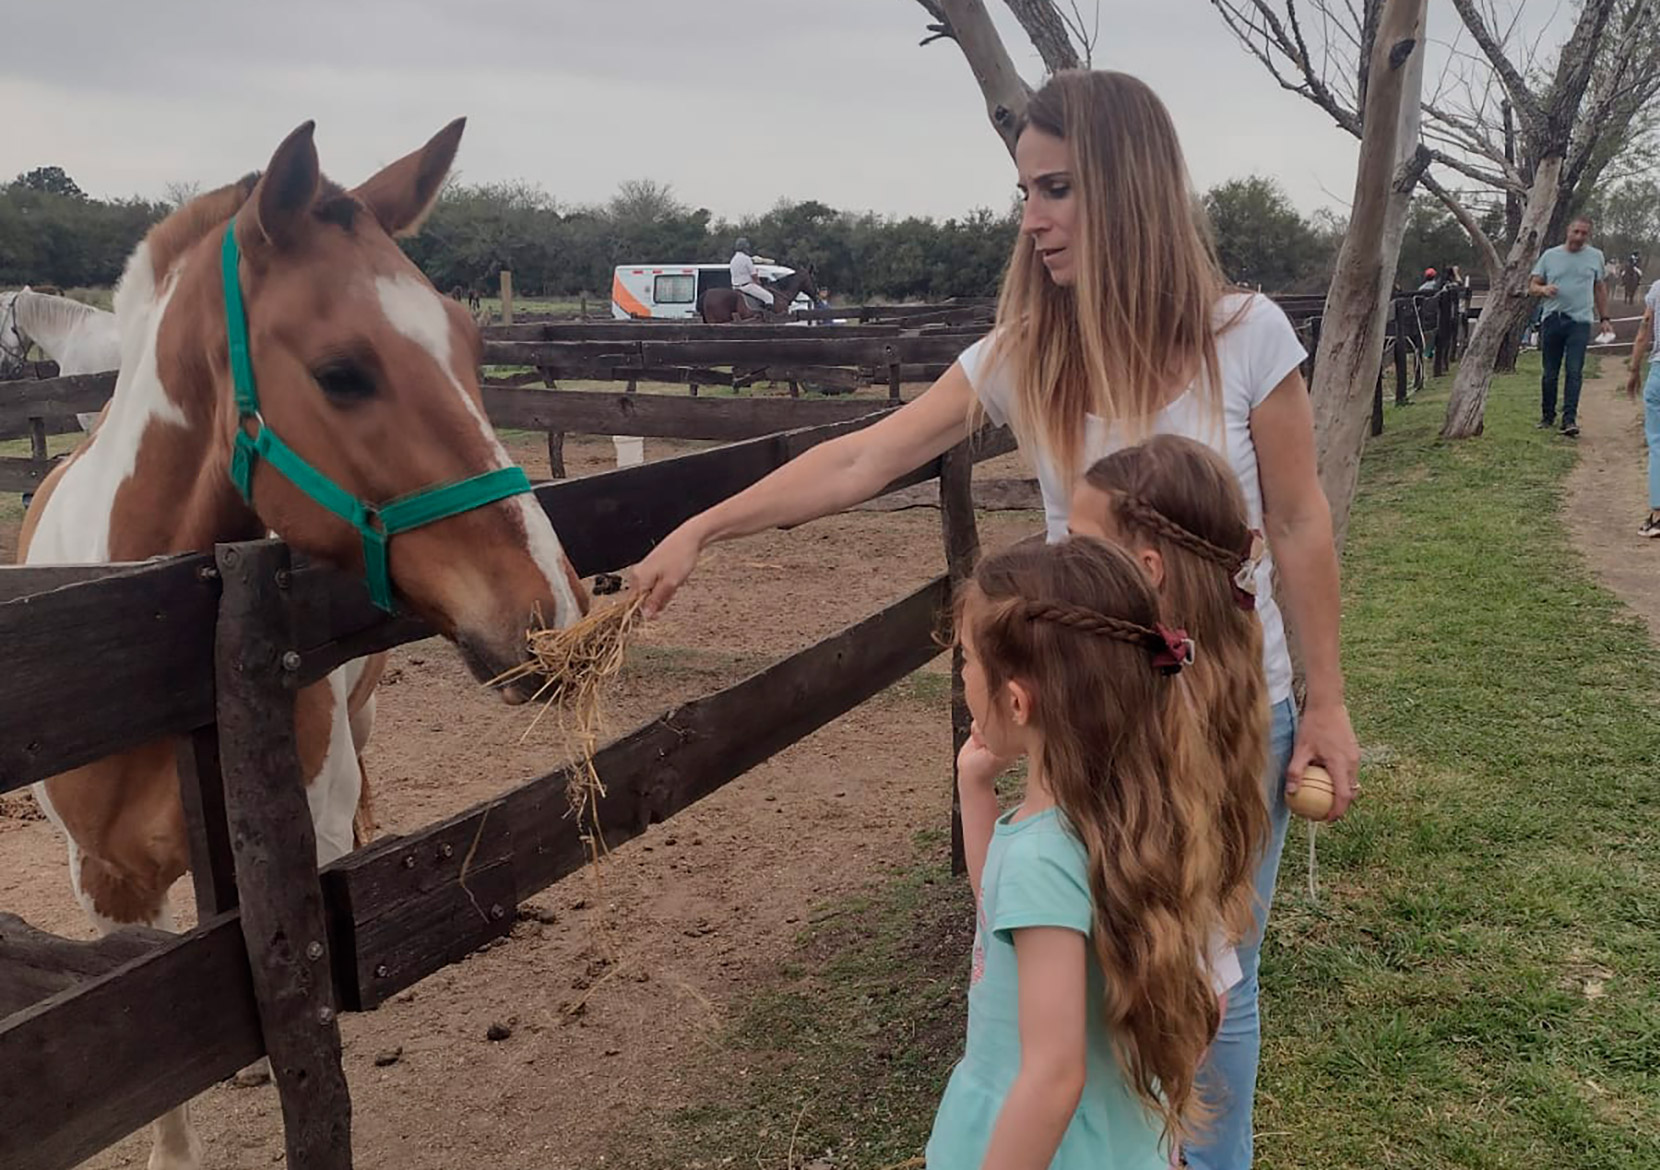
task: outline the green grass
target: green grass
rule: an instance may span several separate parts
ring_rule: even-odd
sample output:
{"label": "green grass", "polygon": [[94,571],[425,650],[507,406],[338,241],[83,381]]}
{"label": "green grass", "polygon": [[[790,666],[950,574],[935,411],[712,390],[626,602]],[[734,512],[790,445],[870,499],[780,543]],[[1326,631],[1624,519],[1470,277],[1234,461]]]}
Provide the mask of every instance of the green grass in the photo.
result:
{"label": "green grass", "polygon": [[[1364,800],[1342,825],[1320,832],[1320,901],[1306,895],[1304,828],[1293,828],[1263,967],[1265,1052],[1256,1122],[1263,1170],[1315,1167],[1623,1168],[1660,1166],[1660,655],[1628,611],[1589,578],[1558,517],[1573,447],[1534,430],[1536,365],[1495,383],[1484,438],[1454,445],[1436,439],[1446,387],[1431,385],[1414,407],[1388,410],[1386,434],[1369,445],[1345,558],[1344,658],[1354,717],[1367,754]],[[618,1141],[633,1145],[631,1165],[785,1165],[792,1141],[797,1164],[834,1149],[836,1167],[885,1167],[920,1153],[945,1076],[960,1050],[971,906],[964,886],[945,875],[943,833],[920,835],[913,863],[876,877],[864,896],[825,907],[802,932],[795,955],[749,998],[712,1055],[708,1094],[672,1113],[643,1117]],[[941,704],[932,681],[912,696]]]}

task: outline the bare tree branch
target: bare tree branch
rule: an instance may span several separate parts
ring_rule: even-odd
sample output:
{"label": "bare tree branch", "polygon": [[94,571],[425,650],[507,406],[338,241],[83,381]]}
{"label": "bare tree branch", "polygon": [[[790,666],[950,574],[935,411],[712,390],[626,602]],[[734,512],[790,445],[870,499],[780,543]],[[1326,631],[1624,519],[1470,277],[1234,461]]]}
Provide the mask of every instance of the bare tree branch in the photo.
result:
{"label": "bare tree branch", "polygon": [[[1472,0],[1452,0],[1453,6],[1458,13],[1465,27],[1485,55],[1525,125],[1535,131],[1544,125],[1545,115],[1525,79],[1509,59]],[[1594,5],[1602,0],[1589,0]]]}
{"label": "bare tree branch", "polygon": [[1079,68],[1081,63],[1065,22],[1051,0],[1005,0],[1006,5],[1015,16],[1039,53],[1048,71],[1052,73],[1065,69]]}
{"label": "bare tree branch", "polygon": [[1483,264],[1490,278],[1498,274],[1503,266],[1495,244],[1467,209],[1462,201],[1444,187],[1433,175],[1427,173],[1419,180],[1424,189],[1437,198],[1461,225],[1482,256]]}
{"label": "bare tree branch", "polygon": [[922,43],[948,36],[957,43],[969,65],[985,100],[988,117],[1012,156],[1014,150],[1017,128],[1030,98],[1031,90],[1015,67],[985,7],[983,0],[917,0],[936,21],[929,26],[936,34]]}

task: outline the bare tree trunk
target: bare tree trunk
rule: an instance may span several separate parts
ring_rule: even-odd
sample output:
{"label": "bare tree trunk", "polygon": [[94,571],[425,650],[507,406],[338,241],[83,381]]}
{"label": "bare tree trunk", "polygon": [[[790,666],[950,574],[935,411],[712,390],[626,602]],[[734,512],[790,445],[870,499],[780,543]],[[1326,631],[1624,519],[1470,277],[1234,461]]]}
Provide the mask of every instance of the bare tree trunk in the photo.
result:
{"label": "bare tree trunk", "polygon": [[1383,347],[1388,295],[1399,254],[1410,194],[1416,180],[1417,116],[1423,69],[1423,34],[1427,0],[1386,0],[1369,69],[1362,141],[1350,222],[1328,294],[1312,393],[1319,474],[1333,514],[1334,529],[1341,546],[1354,493]]}
{"label": "bare tree trunk", "polygon": [[1505,335],[1513,330],[1526,313],[1529,300],[1526,285],[1544,233],[1559,198],[1558,183],[1564,159],[1559,153],[1539,161],[1525,205],[1520,230],[1511,248],[1501,278],[1493,282],[1457,373],[1441,435],[1450,439],[1473,437],[1482,433],[1486,397]]}
{"label": "bare tree trunk", "polygon": [[942,36],[955,40],[968,63],[985,99],[988,116],[1012,157],[1019,123],[1032,93],[1019,74],[999,36],[982,0],[918,0],[938,22],[931,26],[936,38]]}

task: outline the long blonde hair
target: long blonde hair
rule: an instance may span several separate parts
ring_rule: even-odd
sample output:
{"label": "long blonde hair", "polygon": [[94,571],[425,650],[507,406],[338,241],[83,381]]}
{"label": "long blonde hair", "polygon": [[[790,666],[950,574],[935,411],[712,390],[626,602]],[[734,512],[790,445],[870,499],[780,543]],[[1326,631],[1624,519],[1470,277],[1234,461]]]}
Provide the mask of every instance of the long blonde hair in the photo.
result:
{"label": "long blonde hair", "polygon": [[962,600],[959,628],[971,641],[994,696],[1009,680],[1019,680],[1032,696],[1032,721],[1041,737],[1043,775],[1057,805],[1086,851],[1093,918],[1090,942],[1105,983],[1103,1018],[1126,1082],[1174,1141],[1190,1135],[1204,1114],[1196,1086],[1197,1069],[1219,1021],[1218,1003],[1200,963],[1216,920],[1214,827],[1200,777],[1210,761],[1188,697],[1183,692],[1159,624],[1159,602],[1139,564],[1120,548],[1098,541],[1079,539],[1053,545],[1019,544],[982,560]]}
{"label": "long blonde hair", "polygon": [[1064,140],[1071,156],[1078,214],[1070,245],[1077,257],[1077,282],[1066,288],[1051,281],[1030,239],[1018,237],[1002,284],[989,360],[1010,370],[1015,390],[1011,422],[1020,440],[1046,451],[1068,482],[1076,475],[1088,413],[1124,425],[1135,438],[1146,433],[1174,379],[1196,378],[1209,417],[1220,417],[1221,391],[1216,310],[1227,289],[1202,206],[1193,193],[1176,131],[1166,107],[1146,84],[1124,72],[1069,70],[1056,73],[1032,96],[1022,126]]}
{"label": "long blonde hair", "polygon": [[1236,575],[1248,565],[1254,573],[1253,542],[1244,498],[1231,468],[1210,447],[1182,436],[1160,435],[1096,461],[1085,474],[1085,482],[1107,496],[1113,523],[1105,526],[1131,545],[1159,552],[1165,573],[1159,590],[1165,622],[1183,625],[1199,645],[1195,661],[1186,674],[1219,769],[1215,793],[1221,859],[1217,897],[1231,941],[1238,942],[1253,931],[1257,911],[1254,878],[1270,830],[1262,780],[1268,754],[1269,708],[1263,662],[1263,633],[1254,609],[1254,593],[1236,584]]}

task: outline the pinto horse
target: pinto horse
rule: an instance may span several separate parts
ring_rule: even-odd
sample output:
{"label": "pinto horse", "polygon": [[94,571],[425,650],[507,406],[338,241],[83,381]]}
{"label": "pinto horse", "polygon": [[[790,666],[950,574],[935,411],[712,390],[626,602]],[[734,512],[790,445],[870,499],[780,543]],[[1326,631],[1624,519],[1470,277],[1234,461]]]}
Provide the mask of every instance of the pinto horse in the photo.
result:
{"label": "pinto horse", "polygon": [[[114,298],[121,345],[118,382],[96,430],[42,485],[25,520],[22,543],[27,564],[123,561],[211,550],[216,543],[279,536],[304,554],[365,575],[455,643],[481,682],[527,660],[525,632],[538,612],[561,626],[578,620],[588,601],[545,514],[493,432],[481,408],[479,330],[462,307],[440,296],[394,242],[419,227],[450,170],[465,123],[460,120],[349,192],[322,177],[309,121],[279,145],[264,172],[194,199],[151,230],[130,257]],[[49,779],[33,789],[48,817],[67,835],[73,891],[101,933],[138,923],[168,928],[167,890],[188,870],[189,848],[173,739],[163,739]],[[321,866],[349,852],[363,778],[359,754],[370,732],[378,659],[353,661],[295,696],[296,731]],[[273,452],[276,446],[385,518],[385,559],[369,556],[370,536],[320,503],[318,490]],[[155,1123],[150,1170],[199,1170],[203,1152],[185,1106]],[[392,502],[430,488],[455,505],[441,518],[405,530],[392,522]],[[539,679],[503,692],[510,702],[529,699]],[[234,481],[233,465],[254,451],[250,472]],[[500,489],[481,499],[475,480]]]}
{"label": "pinto horse", "polygon": [[[753,307],[746,296],[733,288],[716,288],[704,292],[700,307],[701,320],[705,323],[725,324],[734,321],[764,321],[764,314]],[[786,314],[798,294],[805,292],[816,301],[820,297],[813,269],[810,265],[775,283],[763,283],[764,287],[772,294],[774,301],[772,313]]]}

